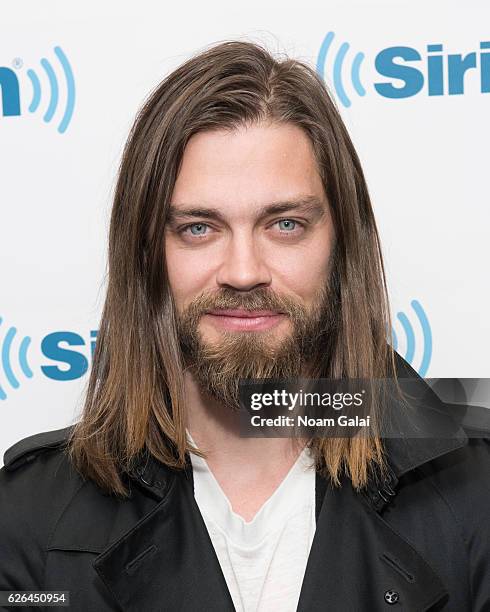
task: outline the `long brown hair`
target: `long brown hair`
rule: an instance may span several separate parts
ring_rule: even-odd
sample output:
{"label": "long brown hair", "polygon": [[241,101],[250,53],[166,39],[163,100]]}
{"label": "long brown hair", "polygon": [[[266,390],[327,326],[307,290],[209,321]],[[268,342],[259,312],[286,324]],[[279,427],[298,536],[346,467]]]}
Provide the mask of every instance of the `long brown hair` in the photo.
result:
{"label": "long brown hair", "polygon": [[[160,83],[140,109],[126,143],[119,170],[110,223],[108,253],[108,285],[82,414],[69,439],[68,450],[79,472],[95,481],[102,489],[125,497],[128,493],[121,478],[120,468],[130,468],[133,458],[145,447],[156,458],[172,468],[184,468],[188,450],[206,456],[187,442],[183,380],[184,363],[176,330],[176,313],[167,277],[163,240],[167,211],[187,141],[194,134],[202,130],[229,129],[259,121],[291,122],[302,128],[311,139],[334,221],[337,253],[334,282],[337,304],[335,325],[324,352],[320,375],[329,378],[373,378],[396,377],[395,359],[386,338],[391,322],[380,244],[367,187],[358,155],[326,86],[313,69],[305,63],[285,57],[277,60],[262,45],[244,41],[224,41],[202,51],[181,65]],[[343,469],[357,489],[366,484],[370,462],[385,470],[383,445],[379,436],[354,438],[319,438],[311,441],[318,468],[338,486]]]}

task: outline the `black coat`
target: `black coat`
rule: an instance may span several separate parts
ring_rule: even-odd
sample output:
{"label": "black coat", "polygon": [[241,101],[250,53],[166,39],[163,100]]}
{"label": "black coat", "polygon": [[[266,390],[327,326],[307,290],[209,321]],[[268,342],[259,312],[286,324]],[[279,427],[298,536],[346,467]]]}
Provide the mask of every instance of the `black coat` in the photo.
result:
{"label": "black coat", "polygon": [[[234,608],[222,571],[193,493],[192,467],[189,456],[186,471],[171,470],[152,458],[141,459],[135,471],[125,475],[133,494],[126,502],[105,494],[89,480],[85,481],[74,471],[61,449],[70,427],[31,436],[20,441],[6,451],[0,475],[0,590],[70,590],[70,609],[77,612],[102,612],[113,610],[128,612],[232,612]],[[479,436],[463,425],[457,424],[452,435],[439,439],[385,439],[391,470],[387,481],[377,482],[373,474],[367,490],[358,494],[344,476],[342,488],[334,488],[316,472],[316,507],[317,525],[299,600],[298,612],[344,612],[402,610],[407,611],[490,612],[490,438]],[[406,427],[420,426],[424,419],[407,421]],[[444,421],[451,417],[439,412],[433,416]]]}

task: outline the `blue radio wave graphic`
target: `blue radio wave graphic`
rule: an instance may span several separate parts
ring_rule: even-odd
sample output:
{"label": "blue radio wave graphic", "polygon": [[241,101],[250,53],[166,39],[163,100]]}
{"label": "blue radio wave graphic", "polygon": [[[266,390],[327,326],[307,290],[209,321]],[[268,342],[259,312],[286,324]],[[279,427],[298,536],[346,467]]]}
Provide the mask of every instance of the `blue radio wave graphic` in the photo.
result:
{"label": "blue radio wave graphic", "polygon": [[[415,299],[411,301],[411,305],[417,317],[422,330],[423,351],[421,363],[418,372],[421,377],[425,376],[429,367],[432,355],[432,334],[429,322],[425,312],[420,303]],[[402,312],[398,312],[397,317],[401,324],[406,336],[406,352],[404,358],[413,367],[413,362],[415,354],[415,347],[416,343],[414,330],[406,314]],[[398,345],[398,340],[395,329],[392,327],[392,346],[396,352]]]}
{"label": "blue radio wave graphic", "polygon": [[[67,94],[66,101],[66,105],[63,116],[59,124],[57,129],[59,133],[64,133],[69,125],[73,114],[75,103],[75,84],[73,72],[69,62],[65,54],[59,46],[54,46],[54,52],[61,65],[65,77]],[[59,86],[56,74],[51,64],[45,57],[40,60],[41,65],[45,72],[50,86],[50,94],[49,103],[43,117],[45,122],[51,121],[57,108],[59,100]],[[29,112],[35,112],[39,107],[41,100],[41,82],[36,72],[32,69],[28,69],[27,74],[31,82],[33,90],[32,100],[28,108]]]}
{"label": "blue radio wave graphic", "polygon": [[[12,369],[11,358],[12,344],[17,332],[16,327],[10,327],[6,333],[1,348],[1,362],[4,373],[7,380],[14,389],[19,388],[20,384]],[[31,341],[31,337],[25,336],[22,340],[19,347],[18,358],[20,365],[22,371],[26,377],[31,378],[33,373],[27,362],[27,351]],[[0,384],[0,400],[5,400],[7,395],[3,387]],[[0,327],[2,323],[2,319],[0,316]]]}
{"label": "blue radio wave graphic", "polygon": [[[336,93],[342,104],[346,107],[351,107],[351,101],[346,92],[342,78],[342,71],[346,55],[350,47],[349,43],[345,42],[341,44],[334,59],[333,72],[333,82]],[[355,56],[352,63],[350,74],[351,81],[356,92],[361,96],[365,95],[366,91],[361,82],[360,75],[360,68],[365,56],[363,52],[358,52]],[[317,60],[316,71],[325,80],[325,68],[327,56],[333,40],[335,36],[334,32],[330,31],[326,35],[320,47]]]}

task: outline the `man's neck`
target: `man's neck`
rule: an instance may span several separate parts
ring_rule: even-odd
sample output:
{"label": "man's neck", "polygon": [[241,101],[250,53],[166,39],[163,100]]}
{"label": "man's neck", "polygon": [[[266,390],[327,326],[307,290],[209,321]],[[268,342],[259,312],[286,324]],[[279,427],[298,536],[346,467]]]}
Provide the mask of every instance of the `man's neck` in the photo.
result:
{"label": "man's neck", "polygon": [[206,462],[231,504],[234,511],[248,521],[252,518],[282,482],[305,446],[306,440],[295,440],[291,438],[254,438],[240,437],[239,413],[203,394],[190,373],[185,373],[185,393],[187,408],[187,429],[198,448],[206,453]]}

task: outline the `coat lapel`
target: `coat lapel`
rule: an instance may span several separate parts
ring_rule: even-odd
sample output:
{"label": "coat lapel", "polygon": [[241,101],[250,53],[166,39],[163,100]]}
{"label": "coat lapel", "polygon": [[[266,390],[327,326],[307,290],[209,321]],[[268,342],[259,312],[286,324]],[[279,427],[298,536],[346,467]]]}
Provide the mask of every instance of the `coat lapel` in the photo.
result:
{"label": "coat lapel", "polygon": [[386,521],[366,502],[362,500],[345,478],[340,489],[327,488],[305,573],[298,606],[298,612],[323,612],[329,604],[335,602],[335,609],[344,612],[355,610],[385,611],[390,600],[395,599],[399,609],[415,612],[423,611],[445,596],[446,590],[439,577],[415,549],[390,527]]}
{"label": "coat lapel", "polygon": [[448,590],[434,569],[413,546],[393,530],[381,513],[396,495],[400,479],[403,475],[421,465],[467,444],[468,436],[430,388],[407,363],[397,356],[398,376],[414,379],[415,383],[411,388],[413,395],[410,406],[392,403],[388,425],[388,437],[384,439],[388,465],[387,474],[383,477],[374,469],[370,469],[368,485],[359,493],[354,490],[348,479],[344,475],[340,489],[325,485],[325,493],[303,582],[297,612],[318,612],[325,609],[326,603],[335,602],[337,610],[346,611],[355,610],[386,611],[388,605],[396,604],[399,609],[415,612],[423,612],[442,602],[448,595]]}
{"label": "coat lapel", "polygon": [[[168,474],[167,490],[164,495],[162,476],[155,465],[153,470],[147,470],[138,475],[140,484],[159,500],[152,510],[125,535],[98,556],[93,566],[124,612],[140,612],[144,610],[215,610],[219,612],[232,612],[234,608],[223,574],[203,520],[195,500],[188,475]],[[151,473],[160,478],[155,486]]]}

